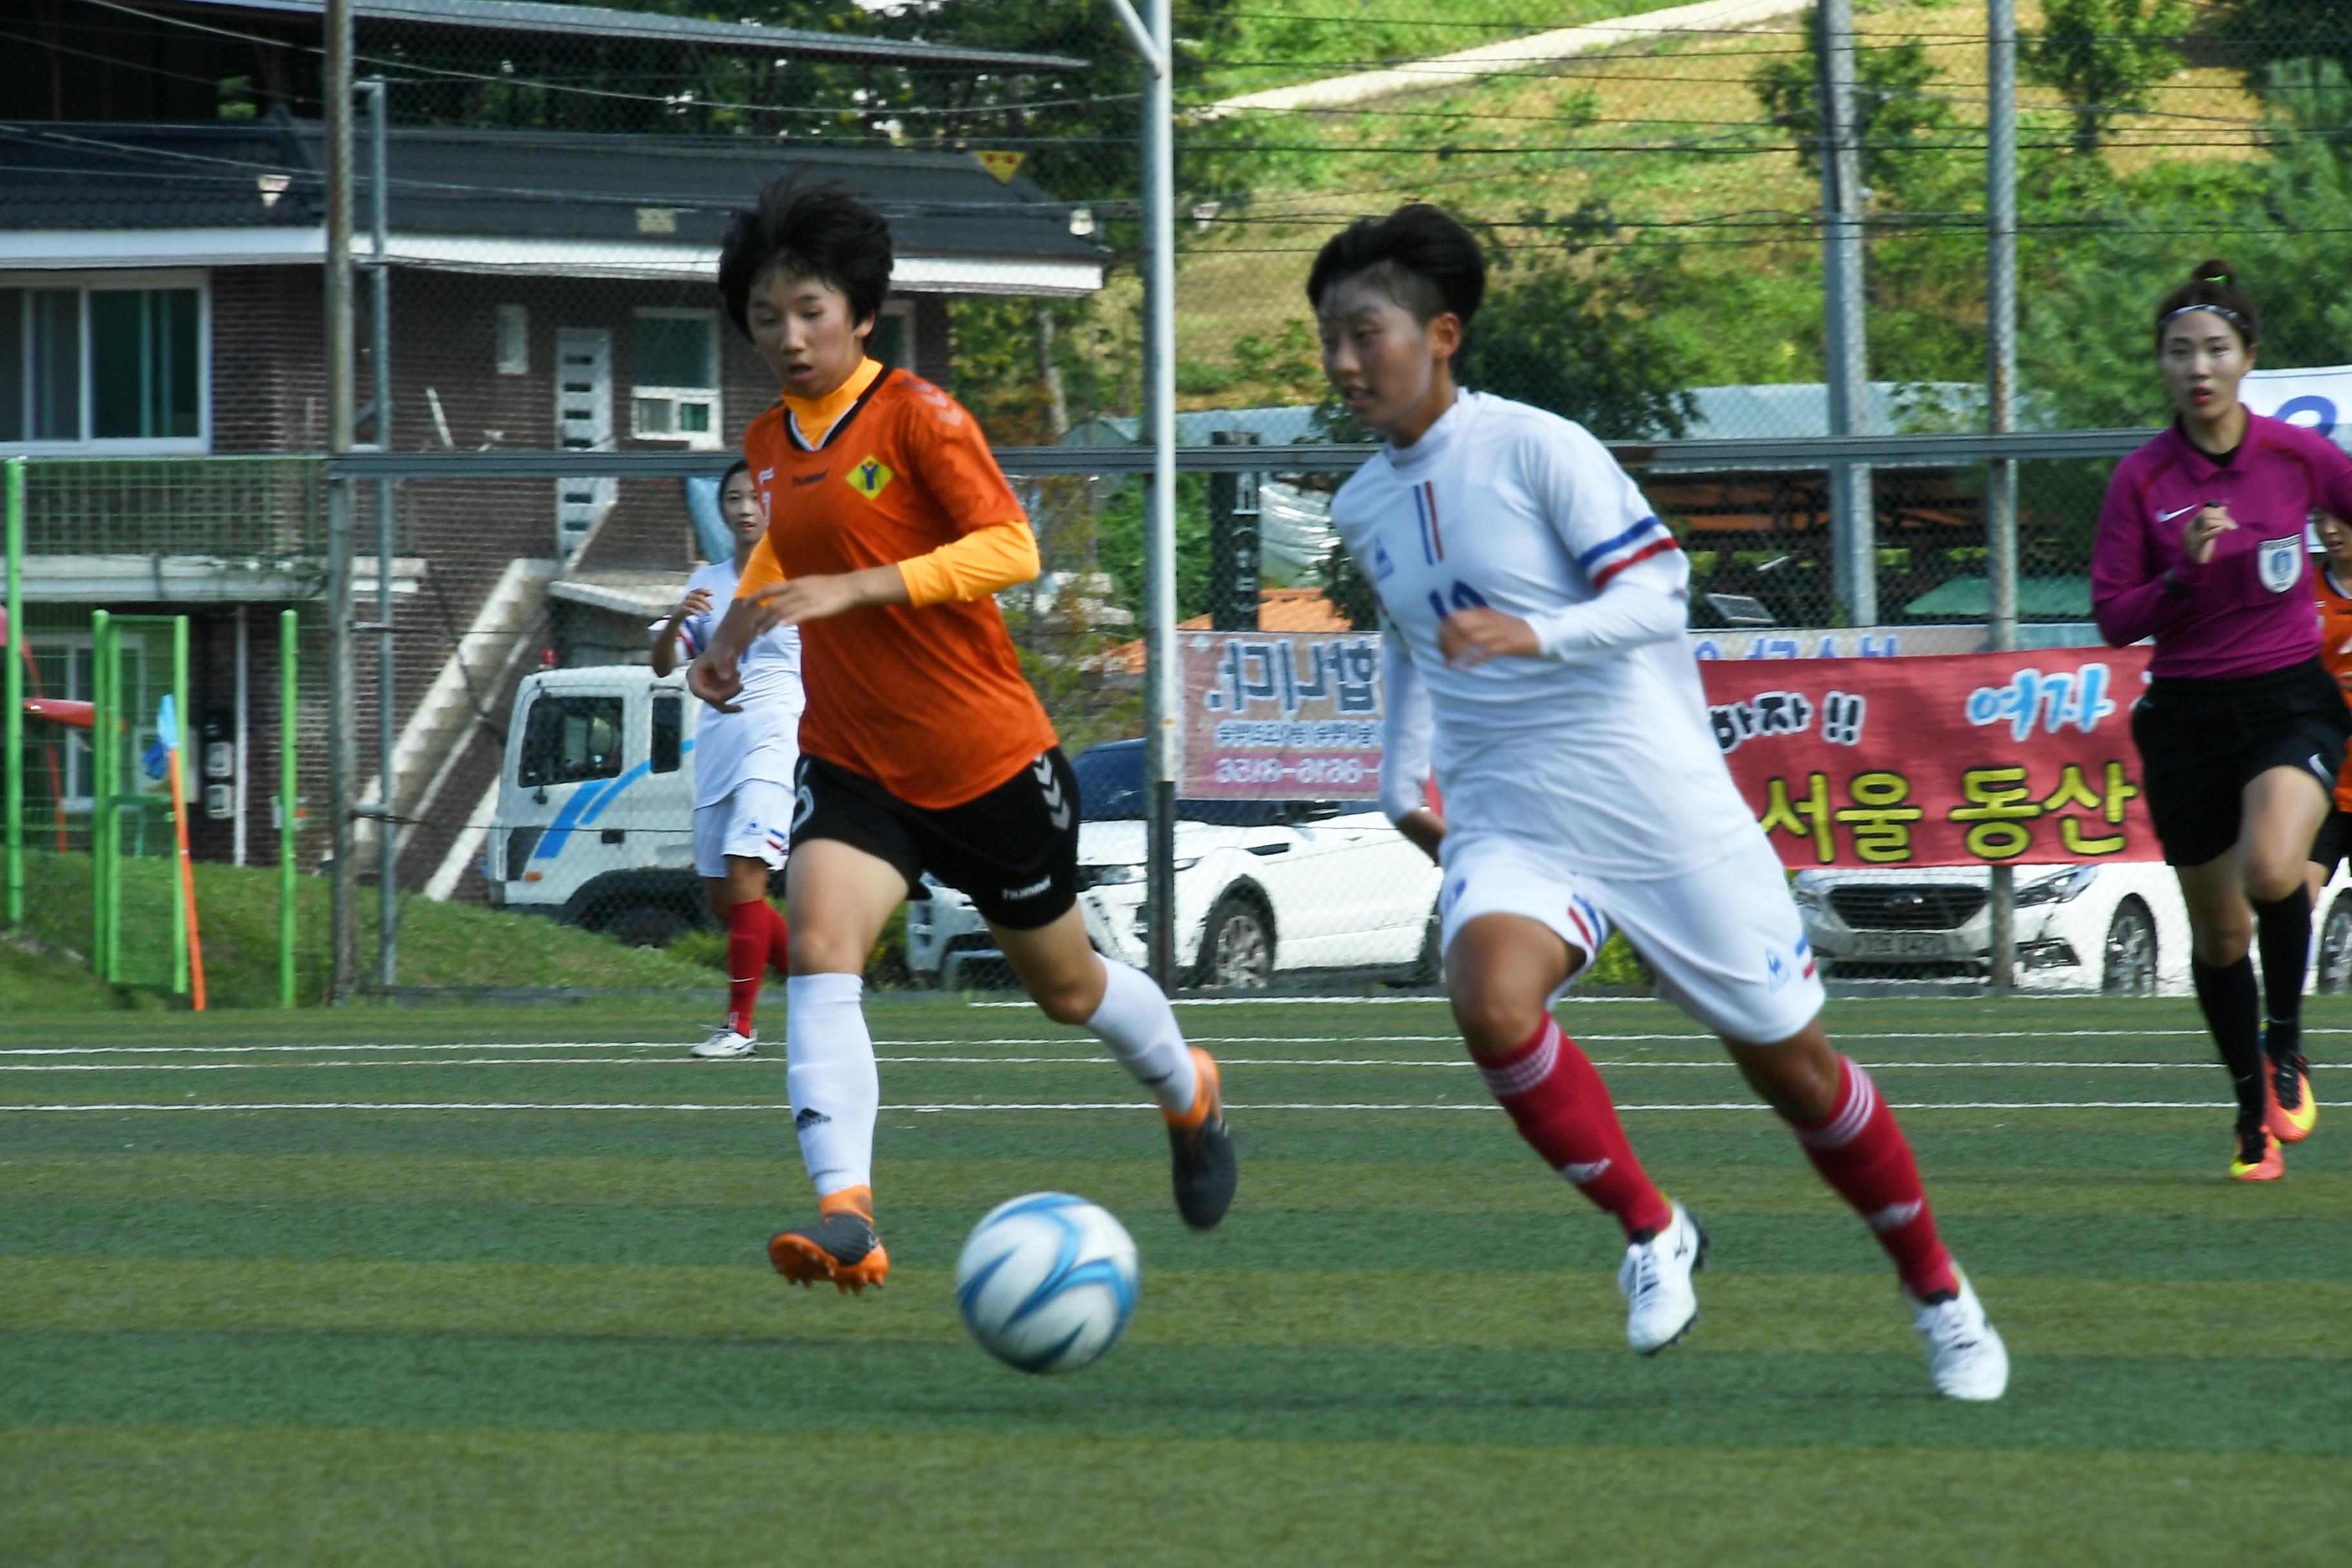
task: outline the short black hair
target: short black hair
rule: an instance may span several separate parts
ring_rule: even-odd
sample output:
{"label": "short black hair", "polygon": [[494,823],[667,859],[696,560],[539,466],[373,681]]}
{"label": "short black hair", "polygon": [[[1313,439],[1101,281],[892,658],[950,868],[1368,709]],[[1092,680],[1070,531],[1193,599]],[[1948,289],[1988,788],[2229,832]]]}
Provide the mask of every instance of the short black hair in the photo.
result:
{"label": "short black hair", "polygon": [[2259,315],[2252,300],[2236,283],[2232,268],[2223,259],[2209,258],[2197,265],[2188,280],[2163,298],[2157,309],[2154,330],[2157,347],[2161,353],[2166,328],[2173,317],[2185,310],[2213,310],[2236,329],[2243,346],[2251,350],[2258,340]]}
{"label": "short black hair", "polygon": [[748,297],[761,277],[774,268],[835,287],[847,298],[854,321],[877,319],[886,299],[893,264],[892,240],[887,220],[838,183],[807,184],[788,174],[765,185],[753,206],[732,213],[721,242],[717,283],[728,316],[748,338]]}
{"label": "short black hair", "polygon": [[719,479],[718,489],[719,495],[723,497],[727,487],[739,473],[748,473],[750,466],[747,459],[739,457],[725,469]]}
{"label": "short black hair", "polygon": [[1459,221],[1434,205],[1417,203],[1402,206],[1381,219],[1358,218],[1321,247],[1305,286],[1310,304],[1319,311],[1326,293],[1343,279],[1364,274],[1424,324],[1441,312],[1453,312],[1466,330],[1479,307],[1486,288],[1486,261],[1477,241]]}

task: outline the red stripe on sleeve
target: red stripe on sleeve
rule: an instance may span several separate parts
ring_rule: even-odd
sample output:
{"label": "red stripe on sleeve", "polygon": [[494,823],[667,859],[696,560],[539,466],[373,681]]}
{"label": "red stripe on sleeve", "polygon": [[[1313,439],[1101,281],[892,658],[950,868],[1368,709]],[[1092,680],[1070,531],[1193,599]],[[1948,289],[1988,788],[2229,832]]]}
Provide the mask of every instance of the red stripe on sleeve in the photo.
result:
{"label": "red stripe on sleeve", "polygon": [[1627,568],[1646,559],[1679,548],[1674,537],[1669,536],[1654,542],[1617,561],[1603,567],[1592,576],[1592,584],[1597,589],[1602,587],[1616,575]]}

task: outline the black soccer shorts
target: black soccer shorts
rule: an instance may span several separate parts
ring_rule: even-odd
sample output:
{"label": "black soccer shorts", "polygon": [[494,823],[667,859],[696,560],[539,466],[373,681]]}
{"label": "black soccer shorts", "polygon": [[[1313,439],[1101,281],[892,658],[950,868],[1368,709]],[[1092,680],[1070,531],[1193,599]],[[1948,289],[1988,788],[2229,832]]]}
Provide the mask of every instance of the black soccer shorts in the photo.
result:
{"label": "black soccer shorts", "polygon": [[796,805],[790,840],[796,846],[822,837],[843,842],[888,862],[906,879],[911,899],[925,897],[920,879],[923,872],[964,893],[991,924],[1030,931],[1051,923],[1075,906],[1080,811],[1078,781],[1058,745],[1040,754],[1008,780],[971,801],[945,808],[926,808],[903,801],[877,782],[803,752],[796,776]]}
{"label": "black soccer shorts", "polygon": [[2352,730],[2352,715],[2336,683],[2315,658],[2262,675],[2231,679],[2158,679],[2131,710],[2132,732],[2142,757],[2147,804],[2167,862],[2176,866],[2201,865],[2231,849],[2240,836],[2243,786],[2272,767],[2289,766],[2305,772],[2332,797]]}

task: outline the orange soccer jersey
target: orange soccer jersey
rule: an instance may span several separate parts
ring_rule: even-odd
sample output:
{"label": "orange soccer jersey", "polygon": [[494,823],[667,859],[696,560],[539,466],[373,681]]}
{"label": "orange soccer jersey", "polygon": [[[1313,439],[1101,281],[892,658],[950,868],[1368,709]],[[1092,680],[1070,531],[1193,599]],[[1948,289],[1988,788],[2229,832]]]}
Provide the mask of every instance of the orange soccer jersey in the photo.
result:
{"label": "orange soccer jersey", "polygon": [[799,733],[802,751],[874,780],[908,804],[932,810],[964,804],[1003,784],[1056,742],[1050,721],[1021,671],[1013,643],[992,598],[958,582],[971,557],[990,553],[976,533],[1016,533],[1035,572],[1026,517],[992,458],[977,422],[943,391],[901,370],[879,370],[872,363],[841,390],[852,398],[846,411],[772,406],[748,427],[743,447],[770,521],[766,538],[741,576],[739,598],[781,580],[900,564],[913,604],[865,607],[801,627],[806,704]]}
{"label": "orange soccer jersey", "polygon": [[[2334,570],[2322,561],[2315,575],[2322,637],[2321,660],[2352,703],[2352,597],[2339,583]],[[2340,774],[2333,803],[2338,810],[2352,811],[2352,766],[2347,766]]]}

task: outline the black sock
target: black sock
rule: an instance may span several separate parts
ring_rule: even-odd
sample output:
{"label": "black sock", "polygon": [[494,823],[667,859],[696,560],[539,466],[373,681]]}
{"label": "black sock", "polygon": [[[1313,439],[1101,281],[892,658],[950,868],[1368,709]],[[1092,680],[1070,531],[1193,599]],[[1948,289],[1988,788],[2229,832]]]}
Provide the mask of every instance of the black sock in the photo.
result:
{"label": "black sock", "polygon": [[2307,964],[2312,926],[2310,900],[2305,891],[2299,888],[2282,899],[2254,905],[2266,1016],[2268,1054],[2274,1059],[2298,1053],[2300,1047],[2300,1007]]}
{"label": "black sock", "polygon": [[2195,991],[2224,1065],[2232,1079],[2239,1107],[2238,1124],[2241,1130],[2261,1125],[2264,1113],[2263,1056],[2260,1037],[2260,1005],[2253,963],[2249,955],[2227,965],[2212,966],[2191,955],[2190,969]]}

